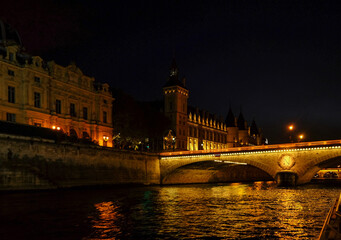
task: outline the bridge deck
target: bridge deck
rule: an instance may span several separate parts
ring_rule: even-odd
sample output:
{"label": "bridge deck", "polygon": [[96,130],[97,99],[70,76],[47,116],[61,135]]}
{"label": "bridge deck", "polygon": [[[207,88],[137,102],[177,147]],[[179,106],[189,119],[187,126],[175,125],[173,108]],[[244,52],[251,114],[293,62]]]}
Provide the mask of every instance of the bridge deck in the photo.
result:
{"label": "bridge deck", "polygon": [[287,143],[283,144],[265,145],[255,146],[235,147],[231,148],[206,150],[184,151],[163,152],[159,154],[162,157],[174,156],[191,155],[197,155],[216,154],[227,153],[248,152],[273,150],[296,149],[304,148],[325,147],[340,146],[341,144],[341,140],[327,140],[325,141],[304,142],[296,143]]}

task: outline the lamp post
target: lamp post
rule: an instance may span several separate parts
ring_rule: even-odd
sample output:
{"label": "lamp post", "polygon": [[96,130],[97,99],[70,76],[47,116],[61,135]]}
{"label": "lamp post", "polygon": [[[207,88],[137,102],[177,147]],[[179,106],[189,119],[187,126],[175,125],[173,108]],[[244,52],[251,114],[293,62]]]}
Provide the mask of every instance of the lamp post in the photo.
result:
{"label": "lamp post", "polygon": [[298,142],[301,142],[304,138],[304,134],[300,134],[298,137]]}
{"label": "lamp post", "polygon": [[293,124],[291,124],[288,126],[289,134],[289,140],[290,142],[294,142],[293,137],[293,132],[295,128]]}

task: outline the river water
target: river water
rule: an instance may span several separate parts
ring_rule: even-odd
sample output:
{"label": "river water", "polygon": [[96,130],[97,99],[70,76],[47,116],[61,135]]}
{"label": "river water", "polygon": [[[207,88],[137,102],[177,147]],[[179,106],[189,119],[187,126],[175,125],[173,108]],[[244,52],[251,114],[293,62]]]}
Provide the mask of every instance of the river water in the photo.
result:
{"label": "river water", "polygon": [[80,189],[36,192],[6,193],[0,193],[0,239],[4,240],[11,239],[82,239],[86,240],[97,239],[317,239],[326,215],[333,201],[337,198],[341,191],[341,187],[310,184],[293,188],[277,188],[273,182],[256,182],[247,184],[241,183],[206,185],[198,185],[135,187],[120,187],[100,189]]}

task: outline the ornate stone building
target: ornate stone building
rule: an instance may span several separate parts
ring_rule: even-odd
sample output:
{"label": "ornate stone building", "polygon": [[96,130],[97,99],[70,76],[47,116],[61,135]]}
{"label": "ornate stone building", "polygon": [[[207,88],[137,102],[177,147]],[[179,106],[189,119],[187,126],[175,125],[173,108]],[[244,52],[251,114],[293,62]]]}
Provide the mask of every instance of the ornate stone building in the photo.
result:
{"label": "ornate stone building", "polygon": [[[225,121],[222,118],[202,110],[188,106],[189,91],[185,85],[185,79],[179,80],[177,65],[173,59],[170,71],[170,76],[163,88],[164,98],[164,113],[171,121],[171,130],[165,138],[164,150],[172,148],[178,150],[201,150],[220,149],[232,147],[251,145],[259,145],[264,144],[262,136],[254,120],[249,128],[241,111],[237,119],[230,108]],[[173,140],[173,144],[168,143]]]}
{"label": "ornate stone building", "polygon": [[19,35],[10,25],[0,21],[0,120],[32,125],[40,127],[51,128],[57,131],[62,131],[72,137],[89,139],[103,146],[112,147],[112,105],[113,99],[109,89],[109,84],[104,84],[96,83],[94,78],[84,75],[80,69],[74,64],[64,67],[52,62],[45,63],[39,56],[32,56],[24,52]]}

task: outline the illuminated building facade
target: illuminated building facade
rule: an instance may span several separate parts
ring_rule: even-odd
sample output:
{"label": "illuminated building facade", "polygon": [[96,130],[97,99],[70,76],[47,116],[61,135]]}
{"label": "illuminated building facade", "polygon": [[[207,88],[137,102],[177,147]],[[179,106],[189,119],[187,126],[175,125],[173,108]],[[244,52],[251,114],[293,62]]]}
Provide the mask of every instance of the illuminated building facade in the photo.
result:
{"label": "illuminated building facade", "polygon": [[165,142],[169,139],[174,139],[173,145],[169,144],[164,144],[164,149],[191,150],[200,150],[221,149],[231,147],[254,145],[259,145],[264,144],[261,132],[256,125],[254,120],[249,128],[241,112],[237,119],[230,108],[225,121],[217,116],[202,110],[188,106],[189,91],[185,85],[185,78],[180,82],[178,75],[178,69],[174,59],[170,69],[170,76],[163,88],[164,98],[164,113],[171,121],[172,138],[169,134],[165,138]]}
{"label": "illuminated building facade", "polygon": [[64,67],[52,62],[45,63],[39,56],[31,56],[24,52],[19,35],[10,25],[0,21],[0,120],[20,123],[55,129],[57,131],[62,131],[72,137],[87,139],[91,140],[102,146],[112,147],[112,105],[113,99],[109,89],[109,84],[104,84],[96,83],[94,78],[84,75],[80,69],[74,64]]}

